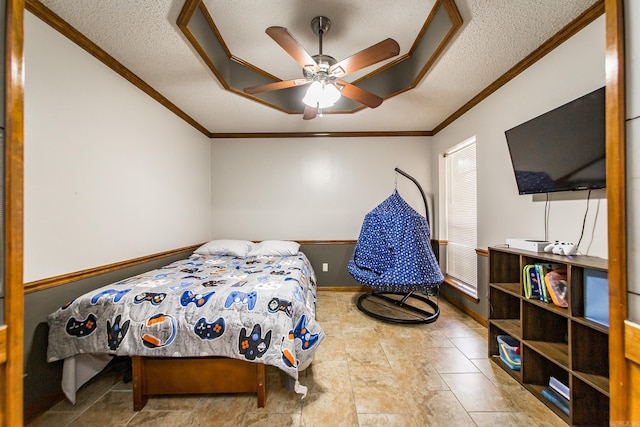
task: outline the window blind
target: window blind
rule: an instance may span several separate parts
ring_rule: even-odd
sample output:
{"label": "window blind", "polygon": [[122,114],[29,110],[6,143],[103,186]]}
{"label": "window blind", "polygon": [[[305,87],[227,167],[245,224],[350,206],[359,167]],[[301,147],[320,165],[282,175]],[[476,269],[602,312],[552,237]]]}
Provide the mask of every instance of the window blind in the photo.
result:
{"label": "window blind", "polygon": [[446,187],[447,191],[446,212],[447,252],[447,274],[468,285],[472,294],[477,297],[477,268],[476,251],[477,243],[476,148],[475,140],[471,143],[467,143],[452,150],[445,155],[447,174]]}

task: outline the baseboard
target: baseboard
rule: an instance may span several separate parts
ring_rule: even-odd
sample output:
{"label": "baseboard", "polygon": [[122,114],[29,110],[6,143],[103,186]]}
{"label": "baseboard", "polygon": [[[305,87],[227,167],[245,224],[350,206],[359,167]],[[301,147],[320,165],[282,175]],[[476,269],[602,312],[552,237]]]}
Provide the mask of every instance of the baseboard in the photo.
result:
{"label": "baseboard", "polygon": [[61,388],[60,388],[46,395],[37,401],[34,405],[24,408],[23,416],[25,426],[29,423],[61,401],[65,398]]}
{"label": "baseboard", "polygon": [[324,286],[320,286],[315,289],[320,292],[324,291],[345,292],[365,292],[370,291],[370,288],[363,286],[357,287],[359,286],[345,286],[339,287],[341,286],[334,287]]}
{"label": "baseboard", "polygon": [[440,298],[442,298],[462,312],[470,317],[483,326],[488,328],[488,320],[483,317],[474,311],[465,306],[458,301],[453,299],[448,298],[440,292]]}

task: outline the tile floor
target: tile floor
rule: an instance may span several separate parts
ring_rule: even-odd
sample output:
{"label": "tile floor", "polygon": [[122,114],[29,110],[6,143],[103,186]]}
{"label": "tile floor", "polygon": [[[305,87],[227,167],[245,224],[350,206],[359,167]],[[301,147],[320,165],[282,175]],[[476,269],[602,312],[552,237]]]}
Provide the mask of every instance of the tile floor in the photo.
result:
{"label": "tile floor", "polygon": [[310,389],[304,401],[288,390],[278,370],[267,368],[267,399],[265,408],[258,409],[253,394],[168,397],[152,398],[141,412],[132,411],[131,383],[122,383],[122,373],[104,372],[92,380],[79,391],[76,406],[63,401],[30,423],[29,427],[44,426],[172,426],[368,426],[566,426],[559,418],[508,375],[487,359],[487,329],[440,298],[441,315],[434,323],[423,325],[395,325],[381,322],[361,313],[355,306],[357,293],[320,291],[318,297],[317,319],[328,335],[317,351],[313,364],[301,376],[301,382]]}

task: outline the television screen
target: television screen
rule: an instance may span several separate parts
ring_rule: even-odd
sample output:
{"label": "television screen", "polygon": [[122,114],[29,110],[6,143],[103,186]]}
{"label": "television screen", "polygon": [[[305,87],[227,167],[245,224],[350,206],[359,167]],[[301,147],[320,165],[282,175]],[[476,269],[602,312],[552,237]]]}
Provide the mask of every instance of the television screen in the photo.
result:
{"label": "television screen", "polygon": [[605,154],[605,92],[603,87],[544,114],[506,131],[505,134],[518,188],[520,194],[527,194],[604,188],[606,181]]}

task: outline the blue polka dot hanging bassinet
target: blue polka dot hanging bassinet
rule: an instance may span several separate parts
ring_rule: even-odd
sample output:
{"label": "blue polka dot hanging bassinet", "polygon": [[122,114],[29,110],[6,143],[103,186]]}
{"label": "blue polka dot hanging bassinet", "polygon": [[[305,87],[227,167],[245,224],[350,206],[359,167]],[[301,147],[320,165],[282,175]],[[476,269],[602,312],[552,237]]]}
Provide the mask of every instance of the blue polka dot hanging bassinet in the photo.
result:
{"label": "blue polka dot hanging bassinet", "polygon": [[[390,323],[429,323],[435,321],[439,315],[439,308],[433,297],[437,297],[439,286],[444,279],[431,244],[429,223],[427,218],[416,211],[401,197],[396,188],[391,196],[386,199],[365,216],[359,237],[348,265],[348,272],[358,281],[374,290],[359,296],[357,305],[360,310],[369,315]],[[396,167],[395,171],[413,181],[418,187],[425,203],[425,211],[428,216],[428,207],[424,192],[416,180]]]}

